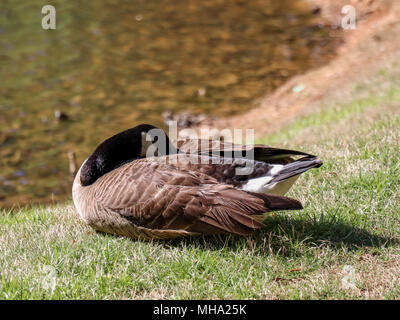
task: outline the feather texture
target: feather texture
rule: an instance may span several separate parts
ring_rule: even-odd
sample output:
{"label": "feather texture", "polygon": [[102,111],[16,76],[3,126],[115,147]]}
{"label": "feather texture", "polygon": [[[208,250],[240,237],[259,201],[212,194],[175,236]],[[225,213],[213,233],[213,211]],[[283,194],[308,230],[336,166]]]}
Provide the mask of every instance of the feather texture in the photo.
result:
{"label": "feather texture", "polygon": [[[253,187],[259,184],[279,193],[285,193],[299,174],[311,168],[319,166],[323,163],[312,155],[298,151],[273,148],[262,145],[247,146],[206,140],[181,140],[174,147],[166,136],[167,152],[156,152],[157,156],[143,158],[148,144],[147,133],[156,128],[150,125],[141,125],[120,133],[104,141],[82,165],[75,178],[73,186],[73,200],[79,214],[84,221],[98,231],[126,236],[137,239],[170,239],[178,237],[229,233],[239,235],[248,235],[263,227],[264,213],[277,210],[297,210],[303,208],[299,201],[279,195],[261,193]],[[151,142],[155,135],[154,132],[150,134]],[[296,155],[303,157],[295,160]]]}
{"label": "feather texture", "polygon": [[165,163],[155,158],[149,158],[132,161],[123,165],[99,178],[95,184],[83,187],[76,181],[73,200],[83,205],[80,212],[85,221],[97,230],[117,234],[128,235],[135,238],[156,238],[160,239],[186,235],[229,233],[241,235],[247,235],[264,226],[255,216],[274,210],[283,210],[300,209],[301,205],[298,201],[284,197],[256,194],[237,189],[230,185],[219,183],[217,179],[197,171],[187,170],[176,165]]}
{"label": "feather texture", "polygon": [[310,154],[294,150],[275,148],[260,144],[248,145],[235,144],[230,142],[225,142],[218,140],[196,139],[183,139],[177,141],[176,146],[179,150],[181,152],[188,154],[197,154],[210,156],[229,157],[244,157],[248,154],[252,155],[254,160],[267,162],[273,164],[281,164],[291,162],[294,160],[290,157],[297,156],[303,156],[315,158],[315,156]]}

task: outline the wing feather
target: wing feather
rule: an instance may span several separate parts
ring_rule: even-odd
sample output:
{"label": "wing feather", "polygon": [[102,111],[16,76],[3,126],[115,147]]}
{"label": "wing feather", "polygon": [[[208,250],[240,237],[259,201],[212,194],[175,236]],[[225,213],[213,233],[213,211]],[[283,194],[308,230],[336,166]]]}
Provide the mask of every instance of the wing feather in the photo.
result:
{"label": "wing feather", "polygon": [[299,151],[287,149],[276,148],[261,144],[247,145],[236,144],[217,140],[197,139],[183,139],[177,141],[177,147],[181,152],[186,153],[226,157],[230,155],[237,157],[241,154],[245,155],[245,152],[254,152],[254,160],[262,161],[270,163],[276,163],[283,164],[294,161],[291,157],[296,156],[316,157],[313,155]]}
{"label": "wing feather", "polygon": [[271,205],[278,196],[261,195],[236,189],[229,185],[220,183],[215,179],[201,172],[186,170],[176,167],[171,164],[162,163],[148,159],[142,159],[125,164],[100,178],[95,195],[98,205],[117,214],[137,226],[155,230],[183,230],[195,234],[230,233],[242,235],[248,234],[264,226],[255,216],[271,210],[288,209],[297,209],[301,207],[299,201],[279,196],[280,205]]}

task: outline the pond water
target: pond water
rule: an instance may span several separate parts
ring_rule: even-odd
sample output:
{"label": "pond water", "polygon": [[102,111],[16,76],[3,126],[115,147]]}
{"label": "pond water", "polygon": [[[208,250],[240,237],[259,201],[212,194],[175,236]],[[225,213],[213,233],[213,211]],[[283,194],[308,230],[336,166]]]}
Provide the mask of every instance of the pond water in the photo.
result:
{"label": "pond water", "polygon": [[[141,0],[51,1],[57,11],[57,30],[43,30],[41,26],[41,8],[50,1],[32,0],[28,1],[1,0],[0,9],[0,207],[8,207],[33,203],[49,203],[71,198],[71,179],[68,167],[68,151],[75,151],[80,164],[103,139],[142,122],[162,126],[162,111],[169,110],[175,112],[186,111],[224,116],[247,111],[254,100],[263,96],[294,75],[325,63],[331,59],[333,50],[340,42],[340,37],[332,35],[332,31],[319,25],[318,15],[303,0],[203,0],[147,1]],[[54,112],[65,114],[67,119],[58,121]]]}

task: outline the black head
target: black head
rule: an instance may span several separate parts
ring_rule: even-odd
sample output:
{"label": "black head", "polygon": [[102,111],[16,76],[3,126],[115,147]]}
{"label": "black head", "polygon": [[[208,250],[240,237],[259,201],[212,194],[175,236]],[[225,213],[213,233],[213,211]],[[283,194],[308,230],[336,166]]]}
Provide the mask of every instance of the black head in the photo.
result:
{"label": "black head", "polygon": [[[162,130],[147,124],[142,124],[130,129],[129,129],[111,137],[99,145],[83,166],[80,173],[81,185],[86,186],[92,184],[100,177],[121,165],[130,161],[152,155],[151,151],[157,155],[169,154],[174,152],[174,147],[170,144],[168,136]],[[160,145],[162,143],[164,147],[154,148],[149,152],[149,147],[156,144]]]}

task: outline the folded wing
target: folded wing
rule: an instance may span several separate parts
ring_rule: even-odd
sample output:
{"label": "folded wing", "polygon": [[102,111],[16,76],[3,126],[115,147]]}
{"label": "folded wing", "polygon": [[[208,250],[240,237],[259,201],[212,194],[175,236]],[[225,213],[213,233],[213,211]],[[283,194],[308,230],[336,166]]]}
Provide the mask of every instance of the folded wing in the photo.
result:
{"label": "folded wing", "polygon": [[190,234],[206,234],[229,233],[241,235],[247,235],[264,226],[262,222],[262,214],[269,211],[302,209],[301,203],[296,200],[281,196],[254,193],[236,189],[229,185],[219,183],[216,179],[199,172],[179,169],[170,164],[153,162],[143,159],[126,164],[117,169],[112,175],[107,174],[100,178],[95,195],[99,206],[105,210],[116,213],[134,225],[159,232],[184,231]]}
{"label": "folded wing", "polygon": [[235,144],[233,143],[216,140],[198,139],[184,139],[178,141],[176,145],[180,152],[187,153],[205,155],[227,157],[247,157],[254,152],[254,160],[262,161],[274,164],[283,164],[293,162],[292,156],[297,156],[316,157],[313,155],[295,150],[283,149],[270,147],[262,144],[248,145]]}

